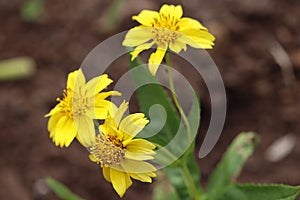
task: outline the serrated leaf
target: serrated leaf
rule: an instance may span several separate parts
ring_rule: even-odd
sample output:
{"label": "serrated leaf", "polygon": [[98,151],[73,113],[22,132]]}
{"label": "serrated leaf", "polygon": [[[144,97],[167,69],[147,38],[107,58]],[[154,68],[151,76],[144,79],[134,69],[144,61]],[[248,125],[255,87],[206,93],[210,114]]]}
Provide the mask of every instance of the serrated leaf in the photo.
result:
{"label": "serrated leaf", "polygon": [[211,199],[215,199],[221,194],[224,189],[234,183],[246,161],[253,152],[256,144],[258,140],[257,136],[252,132],[248,132],[244,133],[240,133],[234,140],[225,153],[222,159],[211,176],[208,182],[207,189],[207,196]]}
{"label": "serrated leaf", "polygon": [[64,185],[53,179],[48,177],[47,179],[46,177],[46,182],[48,185],[53,191],[57,196],[63,200],[82,200],[84,199],[78,196],[72,192]]}
{"label": "serrated leaf", "polygon": [[277,184],[257,184],[259,185],[253,184],[241,184],[237,185],[234,185],[230,187],[218,198],[215,200],[295,200],[298,195],[300,190],[300,186],[279,185]]}

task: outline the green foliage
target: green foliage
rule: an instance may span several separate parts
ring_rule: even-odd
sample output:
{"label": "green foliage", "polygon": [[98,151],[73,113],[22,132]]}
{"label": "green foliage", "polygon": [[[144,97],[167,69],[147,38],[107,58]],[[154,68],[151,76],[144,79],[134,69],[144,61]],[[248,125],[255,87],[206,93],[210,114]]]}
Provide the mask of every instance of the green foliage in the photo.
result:
{"label": "green foliage", "polygon": [[[193,154],[189,153],[185,160],[179,160],[181,165],[171,166],[165,168],[165,172],[167,176],[169,181],[172,185],[180,198],[178,199],[183,200],[187,200],[191,199],[191,194],[193,194],[198,197],[201,195],[202,191],[201,192],[200,181],[200,174],[198,166]],[[192,182],[186,182],[189,181],[188,177],[192,178]],[[168,198],[164,199],[168,200]],[[184,170],[186,169],[187,171]],[[192,183],[193,185],[190,184]],[[196,186],[198,187],[193,187]]]}
{"label": "green foliage", "polygon": [[184,125],[180,124],[179,115],[166,92],[164,89],[149,72],[146,66],[136,67],[141,65],[139,60],[137,59],[131,63],[133,78],[137,85],[141,85],[144,83],[151,83],[137,89],[137,95],[142,112],[149,116],[147,113],[152,105],[158,104],[164,107],[167,117],[164,128],[159,133],[148,139],[158,144],[164,146],[170,143],[171,140],[175,144],[165,148],[165,149],[174,156],[183,155],[175,163],[165,168],[165,172],[169,181],[176,191],[177,195],[170,193],[166,193],[164,199],[161,195],[159,198],[154,198],[157,200],[170,199],[170,196],[178,196],[180,200],[189,200],[192,192],[195,196],[200,196],[201,192],[200,181],[200,173],[195,159],[193,154],[194,152],[194,137],[197,133],[200,119],[200,112],[198,100],[196,94],[195,96],[188,119],[191,126],[191,132],[189,136]]}
{"label": "green foliage", "polygon": [[246,133],[242,133],[237,136],[227,150],[224,155],[222,159],[211,176],[208,182],[207,191],[207,195],[212,199],[216,199],[216,197],[220,195],[224,189],[234,183],[246,161],[252,154],[257,143],[258,139],[256,135],[251,132]]}
{"label": "green foliage", "polygon": [[106,33],[113,30],[119,25],[120,17],[120,12],[122,7],[124,3],[124,0],[113,0],[108,10],[104,19],[104,22],[101,28],[101,31],[105,33]]}
{"label": "green foliage", "polygon": [[21,8],[21,18],[26,21],[34,22],[38,21],[41,17],[44,11],[44,0],[27,0],[23,6]]}
{"label": "green foliage", "polygon": [[[193,154],[195,147],[194,139],[198,129],[200,118],[200,111],[197,97],[195,96],[188,118],[191,129],[189,136],[185,125],[180,124],[179,115],[166,92],[164,89],[149,72],[146,66],[138,67],[141,62],[137,59],[131,63],[133,77],[138,86],[149,82],[152,83],[141,87],[137,89],[137,95],[140,107],[143,112],[150,117],[147,113],[152,105],[158,104],[163,106],[167,115],[167,119],[163,128],[159,133],[150,138],[151,141],[165,147],[166,153],[156,157],[159,160],[164,160],[163,158],[168,156],[173,159],[181,155],[180,158],[164,169],[165,174],[170,184],[159,182],[153,196],[153,200],[167,200],[171,199],[176,200],[262,200],[294,200],[299,194],[299,186],[293,186],[269,184],[270,185],[250,184],[237,184],[236,180],[248,158],[252,155],[255,147],[258,143],[258,138],[256,134],[252,132],[245,132],[241,133],[237,136],[224,154],[222,159],[209,179],[206,192],[203,196],[200,184],[200,172],[196,161]],[[175,146],[165,146],[174,141]],[[179,154],[181,150],[185,151],[183,155]],[[188,149],[184,148],[189,144],[191,144]],[[178,137],[176,142],[177,135],[186,137]]]}
{"label": "green foliage", "polygon": [[35,67],[35,63],[33,59],[29,57],[18,57],[20,58],[16,58],[0,61],[0,80],[12,80],[24,78],[31,76],[34,74],[36,66]]}
{"label": "green foliage", "polygon": [[[136,68],[134,68],[138,66],[142,66],[138,58],[131,62],[131,67],[135,69],[131,70],[136,85],[144,85],[137,89],[137,95],[141,111],[146,114],[147,117],[150,118],[149,113],[148,113],[151,106],[157,104],[161,105],[165,109],[167,117],[165,125],[161,131],[162,134],[157,134],[149,139],[149,140],[162,146],[166,145],[173,139],[177,132],[179,127],[180,121],[178,113],[173,105],[171,100],[164,89],[150,73],[148,69],[144,66]],[[144,131],[148,132],[147,127]],[[152,84],[146,84],[150,82]]]}
{"label": "green foliage", "polygon": [[[188,179],[190,175],[191,181],[194,185],[199,187],[194,188],[195,191],[190,191],[199,197],[202,193],[200,185],[200,171],[194,156],[195,143],[192,141],[190,146],[183,156],[178,160],[178,164],[172,165],[166,168],[165,171],[168,176],[169,181],[175,188],[179,195],[181,200],[186,200],[190,199],[190,195],[189,190],[193,190],[192,186],[188,183],[183,181]],[[191,131],[193,135],[197,134],[200,118],[200,112],[199,107],[198,100],[195,96],[191,110],[188,117],[188,120],[191,126]],[[188,141],[188,137],[181,136],[181,142],[179,141],[176,142],[179,148],[177,149],[183,149],[187,144],[184,143]],[[180,135],[182,133],[186,135],[187,133],[185,126],[181,126],[178,134]],[[182,140],[182,137],[185,139],[187,140]],[[187,171],[184,170],[189,170]]]}
{"label": "green foliage", "polygon": [[177,193],[174,188],[167,179],[162,171],[158,171],[157,174],[158,175],[156,179],[155,185],[152,198],[154,200],[170,200],[168,199],[175,200],[180,200],[180,199],[177,194]]}
{"label": "green foliage", "polygon": [[300,186],[291,186],[285,185],[271,184],[267,185],[255,184],[237,184],[239,185],[234,185],[230,187],[226,190],[224,192],[217,200],[295,200],[296,198],[299,194],[300,190]]}
{"label": "green foliage", "polygon": [[251,132],[245,133],[240,133],[234,140],[225,153],[222,159],[213,173],[210,178],[208,184],[207,188],[207,192],[205,195],[205,200],[294,200],[299,194],[299,186],[293,186],[270,184],[269,185],[265,184],[239,184],[235,183],[236,179],[245,163],[249,157],[253,152],[255,147],[258,142],[258,138],[255,134]]}
{"label": "green foliage", "polygon": [[65,200],[82,200],[84,199],[80,197],[73,193],[64,185],[53,179],[48,177],[47,179],[46,177],[46,182],[48,185],[60,199]]}

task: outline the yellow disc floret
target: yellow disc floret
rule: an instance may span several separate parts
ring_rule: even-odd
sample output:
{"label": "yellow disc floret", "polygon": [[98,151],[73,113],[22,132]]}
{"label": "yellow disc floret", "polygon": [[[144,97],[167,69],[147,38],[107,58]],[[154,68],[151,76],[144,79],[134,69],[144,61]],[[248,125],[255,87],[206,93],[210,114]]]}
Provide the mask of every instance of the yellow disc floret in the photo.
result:
{"label": "yellow disc floret", "polygon": [[125,155],[125,151],[123,146],[121,142],[120,141],[115,139],[116,138],[111,139],[105,135],[103,134],[99,134],[96,138],[95,142],[91,148],[90,147],[90,152],[93,157],[95,158],[95,162],[96,162],[102,166],[106,166],[107,167],[112,165],[113,164],[120,164]]}

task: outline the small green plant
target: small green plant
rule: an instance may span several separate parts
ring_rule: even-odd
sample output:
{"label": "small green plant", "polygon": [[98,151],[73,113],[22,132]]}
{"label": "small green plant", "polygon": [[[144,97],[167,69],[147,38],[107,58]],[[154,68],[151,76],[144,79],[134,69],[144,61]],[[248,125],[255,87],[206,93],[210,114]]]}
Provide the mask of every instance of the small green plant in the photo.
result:
{"label": "small green plant", "polygon": [[21,18],[25,21],[32,22],[36,22],[40,20],[41,20],[45,11],[44,7],[45,5],[45,0],[27,0],[23,5],[20,10]]}
{"label": "small green plant", "polygon": [[[50,137],[57,146],[68,147],[76,138],[82,146],[88,150],[90,160],[101,167],[104,179],[111,184],[120,197],[124,196],[127,190],[133,184],[132,179],[150,183],[158,176],[153,195],[154,200],[281,200],[294,200],[299,195],[300,187],[277,184],[241,184],[236,181],[246,161],[252,154],[259,140],[256,134],[252,132],[243,132],[237,136],[224,154],[222,159],[208,180],[206,189],[202,188],[200,170],[194,155],[195,149],[195,139],[198,131],[200,120],[200,102],[197,94],[192,89],[192,96],[183,96],[192,101],[188,114],[184,111],[178,97],[173,78],[170,51],[180,54],[182,50],[187,51],[187,45],[196,49],[211,49],[214,45],[214,36],[197,20],[183,16],[182,6],[163,5],[159,12],[147,10],[142,11],[132,18],[140,24],[127,32],[122,44],[127,48],[132,78],[137,86],[136,93],[141,113],[125,114],[129,104],[125,100],[118,106],[106,98],[120,96],[122,91],[106,91],[105,88],[113,82],[106,74],[98,75],[92,78],[87,79],[85,72],[91,72],[83,68],[70,73],[62,98],[57,98],[58,104],[45,116],[50,118],[48,124],[48,129]],[[64,199],[78,199],[69,190],[50,179],[48,183],[58,196]],[[165,63],[171,96],[167,93],[165,89],[156,78],[162,63]],[[139,57],[140,52],[150,49],[153,45],[156,51],[151,54],[145,65]],[[156,131],[162,121],[163,125]],[[201,57],[196,52],[196,58]],[[152,105],[159,105],[155,109]]]}
{"label": "small green plant", "polygon": [[46,177],[46,182],[48,186],[52,189],[59,198],[63,200],[82,200],[84,199],[80,197],[73,193],[64,185],[60,183],[52,178],[48,177],[47,179]]}
{"label": "small green plant", "polygon": [[16,58],[13,58],[5,60],[0,61],[0,81],[4,81],[21,79],[30,77],[31,76],[35,73],[36,67],[35,61],[32,58],[28,57],[20,57]]}

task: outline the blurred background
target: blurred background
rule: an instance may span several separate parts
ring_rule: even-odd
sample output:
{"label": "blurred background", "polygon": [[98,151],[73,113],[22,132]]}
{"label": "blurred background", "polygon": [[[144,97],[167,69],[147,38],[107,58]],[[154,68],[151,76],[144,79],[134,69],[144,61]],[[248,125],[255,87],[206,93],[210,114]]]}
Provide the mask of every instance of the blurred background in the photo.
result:
{"label": "blurred background", "polygon": [[[55,97],[60,97],[65,86],[67,73],[78,68],[83,60],[94,47],[110,36],[133,27],[137,24],[131,20],[131,16],[137,14],[143,9],[158,10],[163,3],[182,4],[184,11],[184,15],[198,19],[217,37],[215,49],[208,51],[219,68],[226,86],[228,102],[228,110],[226,123],[220,139],[211,153],[198,161],[201,168],[203,185],[233,138],[241,131],[256,131],[261,138],[261,142],[241,173],[237,181],[242,182],[300,184],[299,160],[300,152],[300,122],[300,82],[300,1],[294,0],[221,0],[210,1],[196,0],[171,1],[129,0],[88,0],[50,0],[0,0],[0,129],[0,199],[16,200],[47,199],[58,199],[45,187],[44,178],[50,176],[67,185],[72,191],[89,200],[104,199],[119,199],[111,187],[103,178],[99,166],[89,161],[88,152],[75,141],[69,148],[60,149],[51,142],[47,130],[47,119],[43,116],[56,104]],[[199,92],[202,100],[202,120],[197,143],[198,151],[205,133],[209,118],[210,100],[201,78],[195,77],[191,73],[187,73],[188,78]],[[135,182],[123,199],[135,199],[142,194],[144,200],[150,200],[154,184],[146,184]],[[110,77],[117,77],[129,68],[126,62],[116,62],[109,72]],[[179,66],[181,70],[186,68]]]}

